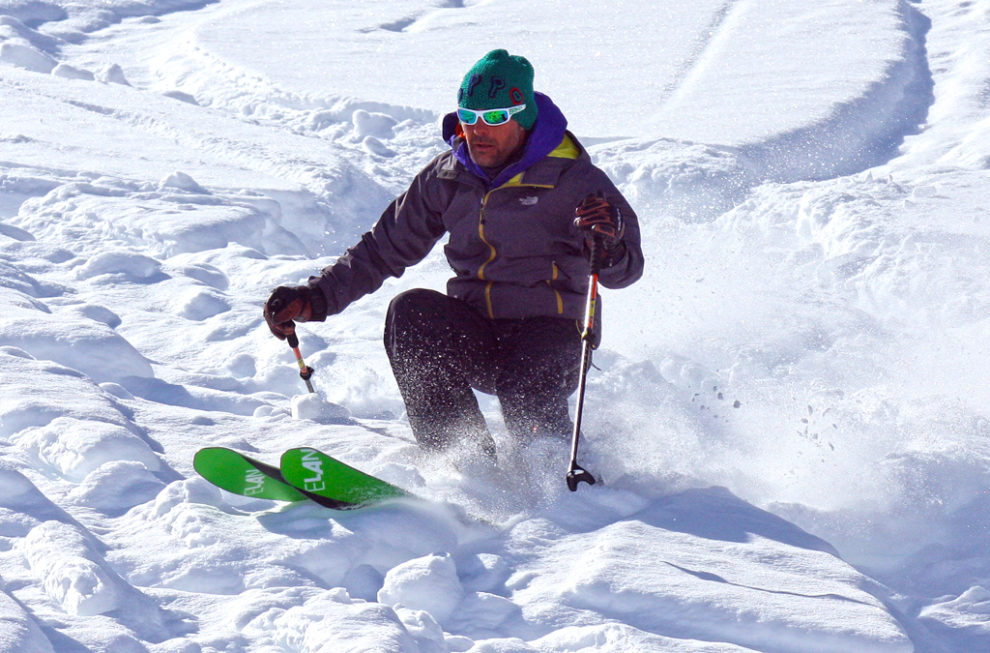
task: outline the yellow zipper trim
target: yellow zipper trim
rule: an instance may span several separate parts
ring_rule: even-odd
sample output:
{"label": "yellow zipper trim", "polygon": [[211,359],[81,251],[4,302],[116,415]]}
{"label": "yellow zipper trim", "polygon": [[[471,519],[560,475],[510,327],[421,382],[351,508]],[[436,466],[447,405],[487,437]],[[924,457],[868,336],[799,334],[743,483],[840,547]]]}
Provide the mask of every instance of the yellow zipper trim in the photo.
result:
{"label": "yellow zipper trim", "polygon": [[488,246],[490,250],[490,254],[487,260],[480,265],[477,273],[480,280],[485,280],[484,273],[484,268],[496,258],[496,248],[485,238],[485,212],[488,199],[493,191],[489,191],[483,198],[481,208],[479,215],[479,224],[478,229],[480,238],[483,243]]}
{"label": "yellow zipper trim", "polygon": [[488,314],[491,319],[495,319],[491,296],[491,291],[493,284],[492,280],[486,284],[484,293],[486,306]]}
{"label": "yellow zipper trim", "polygon": [[557,308],[557,314],[563,314],[563,301],[560,292],[552,286],[552,282],[557,280],[559,276],[559,270],[554,260],[552,263],[552,272],[551,279],[547,281],[548,286],[550,286],[553,291],[556,298]]}
{"label": "yellow zipper trim", "polygon": [[[485,238],[485,212],[488,200],[491,194],[495,189],[487,192],[482,201],[479,216],[479,236],[482,242],[490,248],[490,254],[488,259],[479,266],[477,274],[480,280],[486,281],[484,274],[485,267],[496,258],[497,252],[494,246]],[[488,281],[485,288],[485,302],[489,317],[494,319],[494,313],[491,298],[491,288],[494,282]]]}

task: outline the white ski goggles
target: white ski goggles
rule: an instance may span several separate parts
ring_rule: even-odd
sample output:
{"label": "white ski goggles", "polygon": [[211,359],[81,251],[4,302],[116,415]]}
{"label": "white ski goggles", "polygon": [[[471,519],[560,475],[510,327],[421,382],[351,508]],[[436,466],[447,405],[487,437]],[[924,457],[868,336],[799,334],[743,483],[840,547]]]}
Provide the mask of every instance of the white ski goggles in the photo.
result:
{"label": "white ski goggles", "polygon": [[486,124],[490,126],[498,126],[507,123],[513,115],[526,109],[526,104],[522,104],[511,107],[479,110],[473,110],[459,107],[457,113],[459,121],[463,124],[468,125],[473,125],[477,122],[479,118]]}

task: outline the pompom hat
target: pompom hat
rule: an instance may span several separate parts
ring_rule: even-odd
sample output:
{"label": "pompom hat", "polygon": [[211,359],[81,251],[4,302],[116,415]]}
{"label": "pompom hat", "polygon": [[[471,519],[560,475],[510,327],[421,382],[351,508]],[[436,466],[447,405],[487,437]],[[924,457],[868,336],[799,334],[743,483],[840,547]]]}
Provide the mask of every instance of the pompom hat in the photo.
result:
{"label": "pompom hat", "polygon": [[526,131],[532,128],[537,118],[537,108],[533,90],[534,69],[528,60],[521,56],[511,55],[504,49],[497,49],[485,54],[466,74],[458,91],[458,107],[476,110],[504,108],[525,104],[527,109],[512,116]]}

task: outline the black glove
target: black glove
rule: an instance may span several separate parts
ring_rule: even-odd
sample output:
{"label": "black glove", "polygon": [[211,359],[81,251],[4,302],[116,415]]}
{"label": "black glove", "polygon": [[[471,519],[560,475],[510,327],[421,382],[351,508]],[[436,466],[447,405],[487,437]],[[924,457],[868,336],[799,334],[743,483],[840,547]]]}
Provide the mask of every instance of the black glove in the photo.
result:
{"label": "black glove", "polygon": [[274,290],[264,307],[264,317],[272,333],[278,338],[283,340],[289,335],[294,333],[294,321],[307,321],[311,319],[312,313],[311,289],[307,286],[288,287],[280,286]]}
{"label": "black glove", "polygon": [[600,262],[606,268],[618,258],[617,254],[621,254],[622,239],[624,234],[624,222],[619,208],[612,205],[602,196],[589,195],[575,209],[575,226],[585,231],[585,238],[589,250],[594,251],[593,243],[596,239],[601,245],[598,249]]}

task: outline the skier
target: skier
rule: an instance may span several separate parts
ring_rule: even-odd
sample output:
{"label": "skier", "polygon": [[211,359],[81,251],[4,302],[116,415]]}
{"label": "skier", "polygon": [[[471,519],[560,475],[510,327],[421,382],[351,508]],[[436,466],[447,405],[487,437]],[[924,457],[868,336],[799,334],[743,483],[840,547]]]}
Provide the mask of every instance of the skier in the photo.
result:
{"label": "skier", "polygon": [[582,326],[592,239],[599,239],[600,284],[611,289],[629,286],[642,275],[643,259],[636,215],[605,173],[591,163],[588,153],[566,128],[567,120],[548,96],[533,91],[534,70],[528,60],[501,49],[489,52],[467,72],[458,90],[458,109],[443,118],[443,139],[451,146],[416,175],[407,191],[393,201],[359,243],[303,286],[275,288],[263,311],[271,332],[281,340],[293,332],[295,321],[322,321],[423,259],[446,232],[450,237],[443,250],[454,273],[444,294],[423,288],[402,292],[391,301],[386,317],[384,343],[416,440],[426,448],[441,449],[455,443],[473,444],[494,458],[495,446],[472,389],[497,396],[508,433],[523,440],[535,434],[567,437],[572,427],[566,402],[579,383]]}

